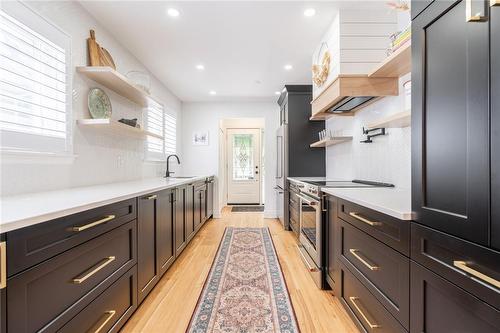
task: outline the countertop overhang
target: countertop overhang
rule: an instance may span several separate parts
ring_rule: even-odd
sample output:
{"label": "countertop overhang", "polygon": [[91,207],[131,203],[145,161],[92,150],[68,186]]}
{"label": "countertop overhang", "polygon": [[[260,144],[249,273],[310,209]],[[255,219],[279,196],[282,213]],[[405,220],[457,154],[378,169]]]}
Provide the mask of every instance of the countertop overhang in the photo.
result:
{"label": "countertop overhang", "polygon": [[203,180],[213,175],[207,175],[188,178],[150,178],[139,180],[65,189],[53,191],[31,193],[0,198],[0,233],[4,233],[80,212],[158,191],[196,182]]}

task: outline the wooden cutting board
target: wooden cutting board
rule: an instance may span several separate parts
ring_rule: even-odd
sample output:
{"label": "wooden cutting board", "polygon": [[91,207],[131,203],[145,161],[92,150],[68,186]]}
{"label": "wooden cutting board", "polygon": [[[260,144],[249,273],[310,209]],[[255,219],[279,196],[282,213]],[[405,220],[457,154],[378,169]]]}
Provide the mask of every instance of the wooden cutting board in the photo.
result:
{"label": "wooden cutting board", "polygon": [[90,30],[90,38],[87,39],[88,51],[90,66],[107,66],[111,67],[116,70],[115,64],[110,54],[106,49],[102,47],[96,42],[94,30]]}

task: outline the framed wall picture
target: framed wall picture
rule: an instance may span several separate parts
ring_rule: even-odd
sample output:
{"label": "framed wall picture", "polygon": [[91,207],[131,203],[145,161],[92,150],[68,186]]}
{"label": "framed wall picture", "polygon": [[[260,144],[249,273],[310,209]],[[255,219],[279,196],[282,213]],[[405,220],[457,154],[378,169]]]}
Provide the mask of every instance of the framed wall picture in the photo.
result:
{"label": "framed wall picture", "polygon": [[193,132],[193,145],[198,146],[198,145],[207,146],[209,143],[209,135],[208,131],[199,131],[197,132]]}

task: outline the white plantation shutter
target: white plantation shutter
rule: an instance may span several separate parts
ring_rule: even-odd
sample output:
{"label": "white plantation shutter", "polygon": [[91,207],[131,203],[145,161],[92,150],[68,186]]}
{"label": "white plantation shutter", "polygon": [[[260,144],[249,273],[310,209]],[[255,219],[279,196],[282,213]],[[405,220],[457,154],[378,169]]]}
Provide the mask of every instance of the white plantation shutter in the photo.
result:
{"label": "white plantation shutter", "polygon": [[[164,134],[164,110],[162,105],[156,102],[152,101],[150,105],[147,110],[146,121],[146,130],[158,135],[163,136]],[[147,139],[147,158],[154,160],[164,160],[164,144],[162,139],[148,136]]]}
{"label": "white plantation shutter", "polygon": [[0,11],[0,113],[1,149],[6,150],[44,152],[57,153],[69,153],[71,149],[71,111],[70,38],[44,19],[19,2],[4,2]]}
{"label": "white plantation shutter", "polygon": [[176,154],[176,118],[173,116],[166,114],[165,115],[164,138],[165,150],[165,154],[168,155],[172,154]]}

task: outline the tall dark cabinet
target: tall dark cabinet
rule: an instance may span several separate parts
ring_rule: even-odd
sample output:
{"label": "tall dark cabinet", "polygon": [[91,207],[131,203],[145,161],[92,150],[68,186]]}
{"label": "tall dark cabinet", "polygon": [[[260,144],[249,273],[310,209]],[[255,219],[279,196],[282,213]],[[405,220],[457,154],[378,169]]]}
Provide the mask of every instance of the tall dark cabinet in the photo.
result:
{"label": "tall dark cabinet", "polygon": [[[412,125],[413,207],[418,222],[483,245],[489,245],[489,145],[489,22],[466,22],[466,0],[456,2],[435,1],[412,22]],[[481,7],[478,0],[474,5]]]}
{"label": "tall dark cabinet", "polygon": [[500,1],[479,0],[436,1],[417,5],[418,12],[412,12],[412,102],[412,208],[415,214],[411,227],[411,287],[410,332],[499,332],[500,322],[500,196],[500,14]]}

